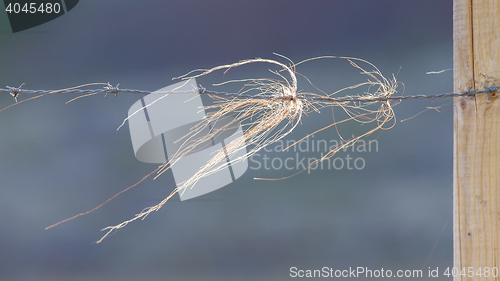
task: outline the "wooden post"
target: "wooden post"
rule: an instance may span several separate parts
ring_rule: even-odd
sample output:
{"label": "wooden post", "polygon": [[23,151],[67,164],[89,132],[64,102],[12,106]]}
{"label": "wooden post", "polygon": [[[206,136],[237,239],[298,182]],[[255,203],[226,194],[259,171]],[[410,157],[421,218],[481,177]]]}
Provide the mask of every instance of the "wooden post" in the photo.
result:
{"label": "wooden post", "polygon": [[[474,97],[458,97],[454,99],[454,183],[453,202],[454,224],[453,228],[454,238],[454,267],[469,276],[458,275],[454,280],[500,280],[500,195],[500,92],[495,93],[479,94]],[[454,0],[454,92],[461,92],[495,85],[500,86],[500,0]],[[492,277],[492,272],[498,274],[496,278]],[[485,277],[486,272],[489,268],[489,277]],[[497,268],[496,273],[492,268]]]}

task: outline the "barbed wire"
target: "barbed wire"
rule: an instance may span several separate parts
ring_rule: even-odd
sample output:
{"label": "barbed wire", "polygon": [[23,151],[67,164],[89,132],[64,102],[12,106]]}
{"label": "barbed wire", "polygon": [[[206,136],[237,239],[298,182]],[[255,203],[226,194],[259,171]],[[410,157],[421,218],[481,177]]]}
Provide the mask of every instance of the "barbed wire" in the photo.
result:
{"label": "barbed wire", "polygon": [[[337,98],[333,97],[323,97],[299,95],[295,96],[278,96],[252,95],[241,93],[231,93],[210,91],[202,87],[199,88],[199,94],[203,94],[239,98],[264,99],[276,99],[285,100],[298,99],[311,101],[330,102],[342,103],[349,102],[369,102],[397,100],[428,99],[468,96],[474,96],[481,93],[496,93],[500,88],[500,86],[493,86],[489,87],[485,87],[481,90],[477,89],[458,93],[445,93],[433,95],[419,95],[397,96],[350,96]],[[8,93],[17,100],[18,96],[22,94],[32,95],[63,94],[75,94],[86,95],[104,93],[106,98],[110,93],[116,96],[120,93],[127,93],[147,95],[155,93],[151,91],[132,89],[122,89],[118,88],[119,84],[114,87],[110,84],[100,89],[79,89],[43,90],[36,90],[20,89],[26,84],[24,83],[17,88],[8,86],[4,89],[0,89],[0,93]],[[192,94],[194,91],[175,91],[176,94]]]}

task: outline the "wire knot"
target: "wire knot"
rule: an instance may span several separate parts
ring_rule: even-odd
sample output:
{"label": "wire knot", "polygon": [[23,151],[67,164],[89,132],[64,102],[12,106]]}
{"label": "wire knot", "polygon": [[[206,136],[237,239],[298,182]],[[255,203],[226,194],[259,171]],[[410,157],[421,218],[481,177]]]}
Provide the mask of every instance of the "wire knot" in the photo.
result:
{"label": "wire knot", "polygon": [[297,97],[292,95],[283,95],[285,96],[281,96],[273,97],[273,98],[282,100],[286,100],[293,101],[297,99]]}
{"label": "wire knot", "polygon": [[108,85],[103,88],[107,91],[106,92],[105,99],[107,96],[107,95],[111,93],[111,94],[115,94],[115,97],[117,97],[119,90],[118,85],[119,87],[119,82],[116,87],[113,87],[108,81]]}
{"label": "wire knot", "polygon": [[17,98],[20,94],[20,88],[26,84],[24,83],[22,83],[18,88],[7,86],[6,87],[10,89],[10,93],[15,99],[16,103],[18,102]]}
{"label": "wire knot", "polygon": [[490,87],[486,87],[484,88],[488,90],[488,92],[495,93],[500,89],[500,86],[492,86]]}

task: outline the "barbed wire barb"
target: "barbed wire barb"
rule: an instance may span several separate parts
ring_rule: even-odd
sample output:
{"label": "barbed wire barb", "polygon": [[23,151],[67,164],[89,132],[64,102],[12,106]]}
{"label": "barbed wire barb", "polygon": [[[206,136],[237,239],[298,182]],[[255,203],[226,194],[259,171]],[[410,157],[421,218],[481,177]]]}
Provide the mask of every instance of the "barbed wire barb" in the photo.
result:
{"label": "barbed wire barb", "polygon": [[22,83],[18,88],[7,86],[8,90],[9,88],[10,93],[14,98],[17,104],[17,97],[19,96],[20,92],[20,88],[24,86],[25,84],[26,83]]}

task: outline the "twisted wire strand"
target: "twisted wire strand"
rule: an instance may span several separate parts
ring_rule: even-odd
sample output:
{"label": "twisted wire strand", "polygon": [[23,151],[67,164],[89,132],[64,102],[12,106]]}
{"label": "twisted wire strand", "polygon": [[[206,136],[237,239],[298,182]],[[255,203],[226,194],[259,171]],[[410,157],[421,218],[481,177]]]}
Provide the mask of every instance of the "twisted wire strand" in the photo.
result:
{"label": "twisted wire strand", "polygon": [[[321,102],[334,102],[338,103],[353,102],[369,102],[397,100],[428,99],[468,96],[474,96],[481,93],[496,93],[500,88],[500,86],[490,86],[481,90],[477,89],[458,93],[445,93],[433,95],[419,95],[397,96],[380,96],[366,97],[360,96],[335,98],[335,97],[314,97],[302,95],[298,95],[294,97],[290,96],[271,96],[259,95],[257,96],[245,94],[210,91],[204,88],[199,88],[199,94],[204,94],[228,97],[258,99],[277,99],[284,100],[297,99]],[[20,89],[24,84],[17,88],[8,86],[4,89],[0,89],[0,93],[8,93],[16,99],[16,103],[19,95],[24,94],[32,95],[61,94],[78,94],[82,95],[89,94],[95,94],[104,93],[106,98],[108,94],[114,94],[115,98],[119,93],[127,93],[147,95],[155,92],[151,91],[132,89],[122,89],[109,85],[101,89],[73,89],[51,90],[36,90]],[[180,94],[184,93],[188,94],[192,94],[192,91],[176,91],[175,94]]]}

